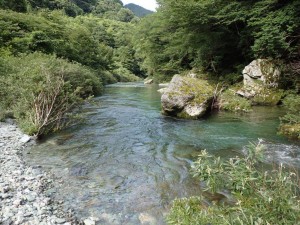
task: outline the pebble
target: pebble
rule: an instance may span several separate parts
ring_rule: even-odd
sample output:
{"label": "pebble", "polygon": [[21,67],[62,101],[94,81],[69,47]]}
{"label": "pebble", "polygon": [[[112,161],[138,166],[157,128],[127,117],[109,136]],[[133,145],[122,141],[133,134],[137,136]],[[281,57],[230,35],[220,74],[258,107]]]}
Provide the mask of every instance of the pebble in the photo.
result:
{"label": "pebble", "polygon": [[85,219],[84,222],[85,225],[95,225],[96,224],[95,221],[89,218],[87,219]]}
{"label": "pebble", "polygon": [[19,140],[23,143],[26,143],[30,141],[31,139],[31,137],[27,135],[23,135],[21,139]]}
{"label": "pebble", "polygon": [[23,134],[15,124],[13,120],[6,123],[0,122],[0,179],[0,224],[7,225],[13,224],[48,225],[62,224],[69,225],[83,224],[83,222],[79,221],[74,214],[64,211],[63,206],[63,202],[58,202],[53,199],[51,194],[46,194],[48,190],[53,190],[50,192],[54,193],[54,186],[59,184],[51,174],[44,172],[40,166],[28,166],[24,160],[22,155],[25,148],[35,141],[31,141],[31,137]]}

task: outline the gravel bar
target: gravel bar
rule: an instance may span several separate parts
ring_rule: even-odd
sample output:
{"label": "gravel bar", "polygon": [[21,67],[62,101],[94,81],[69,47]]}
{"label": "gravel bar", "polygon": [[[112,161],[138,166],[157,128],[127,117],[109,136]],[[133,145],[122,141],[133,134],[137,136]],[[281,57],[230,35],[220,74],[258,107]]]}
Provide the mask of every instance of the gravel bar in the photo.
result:
{"label": "gravel bar", "polygon": [[41,166],[29,166],[25,163],[22,155],[25,148],[35,143],[35,141],[30,137],[22,133],[11,119],[5,123],[0,122],[0,224],[7,225],[13,224],[40,225],[62,224],[66,225],[75,224],[86,224],[77,220],[72,209],[65,209],[63,206],[63,202],[54,200],[53,194],[48,194],[50,189],[59,185],[59,183],[54,176],[42,170]]}

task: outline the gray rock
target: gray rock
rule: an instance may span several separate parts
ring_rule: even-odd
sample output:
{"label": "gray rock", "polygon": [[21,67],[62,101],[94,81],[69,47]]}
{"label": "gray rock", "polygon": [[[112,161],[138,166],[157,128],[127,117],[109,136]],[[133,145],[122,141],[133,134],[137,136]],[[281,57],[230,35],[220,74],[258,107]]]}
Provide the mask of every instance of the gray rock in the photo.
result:
{"label": "gray rock", "polygon": [[143,225],[153,225],[157,224],[157,222],[155,218],[147,213],[141,213],[139,216],[140,223]]}
{"label": "gray rock", "polygon": [[23,135],[23,137],[19,140],[23,143],[26,143],[30,141],[31,139],[31,137],[27,135]]}
{"label": "gray rock", "polygon": [[27,201],[31,202],[35,201],[36,197],[33,195],[29,195],[27,196],[26,197]]}
{"label": "gray rock", "polygon": [[93,219],[89,218],[88,218],[83,221],[85,225],[95,225],[96,223]]}
{"label": "gray rock", "polygon": [[150,84],[154,83],[154,80],[152,79],[147,79],[149,80],[146,80],[145,79],[144,84]]}
{"label": "gray rock", "polygon": [[214,88],[206,81],[195,78],[185,77],[175,75],[169,85],[164,91],[161,98],[162,107],[164,114],[187,118],[198,118],[204,115],[210,106],[213,98]]}
{"label": "gray rock", "polygon": [[160,83],[159,86],[160,87],[162,88],[170,86],[169,85],[169,83]]}
{"label": "gray rock", "polygon": [[24,217],[29,217],[33,215],[33,213],[31,212],[26,212],[25,214],[24,212]]}
{"label": "gray rock", "polygon": [[157,91],[162,94],[166,92],[168,89],[166,88],[160,88],[162,89],[158,89]]}
{"label": "gray rock", "polygon": [[66,222],[66,219],[62,218],[59,218],[55,219],[55,222],[59,224],[62,224]]}
{"label": "gray rock", "polygon": [[269,105],[277,105],[281,98],[280,91],[278,93],[278,89],[281,73],[279,68],[272,60],[264,59],[259,59],[252,61],[249,65],[245,67],[242,73],[244,78],[243,82],[244,84],[242,89],[237,91],[236,94],[251,100],[252,104]]}
{"label": "gray rock", "polygon": [[245,67],[242,73],[243,73],[244,81],[244,88],[247,89],[256,89],[264,87],[271,88],[277,88],[279,84],[279,81],[281,73],[279,68],[271,60],[265,59],[258,59],[253,61],[249,64],[249,65]]}

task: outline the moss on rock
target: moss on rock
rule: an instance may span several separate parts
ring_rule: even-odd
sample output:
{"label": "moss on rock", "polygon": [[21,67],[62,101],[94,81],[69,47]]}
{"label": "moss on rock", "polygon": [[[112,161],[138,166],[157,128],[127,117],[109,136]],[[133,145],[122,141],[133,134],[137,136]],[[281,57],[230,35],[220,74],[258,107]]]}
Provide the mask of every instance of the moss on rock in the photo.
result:
{"label": "moss on rock", "polygon": [[287,136],[292,138],[296,138],[300,140],[300,124],[282,124],[279,128],[279,133],[280,133]]}
{"label": "moss on rock", "polygon": [[255,105],[263,105],[274,106],[279,104],[284,95],[284,91],[280,89],[275,89],[261,88],[260,90],[256,91],[256,95],[251,99],[252,104]]}
{"label": "moss on rock", "polygon": [[220,95],[219,100],[219,108],[223,110],[231,111],[236,112],[240,111],[243,112],[247,112],[251,111],[251,103],[248,99],[241,97],[237,95],[235,90],[230,88],[228,89]]}
{"label": "moss on rock", "polygon": [[175,75],[167,89],[164,92],[162,96],[162,108],[165,114],[179,117],[189,119],[196,119],[204,115],[209,107],[214,95],[214,88],[208,81],[190,77],[184,77],[177,75]]}

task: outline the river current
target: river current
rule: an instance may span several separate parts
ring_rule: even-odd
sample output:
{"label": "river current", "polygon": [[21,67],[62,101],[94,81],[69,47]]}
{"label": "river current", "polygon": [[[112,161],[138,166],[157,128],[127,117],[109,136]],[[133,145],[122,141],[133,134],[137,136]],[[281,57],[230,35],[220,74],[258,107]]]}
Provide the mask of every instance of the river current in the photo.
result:
{"label": "river current", "polygon": [[252,113],[238,114],[226,112],[213,113],[210,117],[199,120],[184,120],[163,116],[160,112],[160,96],[155,85],[147,86],[141,83],[119,83],[107,86],[104,95],[95,99],[95,103],[85,105],[82,110],[86,118],[85,122],[79,125],[55,134],[42,141],[27,152],[26,159],[30,165],[41,165],[46,171],[50,171],[63,180],[62,186],[56,190],[56,197],[64,200],[66,206],[74,208],[81,217],[99,217],[99,224],[165,224],[164,218],[170,207],[172,201],[176,198],[199,195],[201,191],[200,183],[192,178],[189,173],[191,163],[196,159],[200,151],[204,149],[211,153],[224,157],[230,157],[243,154],[245,146],[252,142],[263,141],[267,147],[266,158],[267,162],[285,163],[300,168],[300,150],[299,143],[292,143],[285,138],[277,134],[279,118],[283,113],[282,109],[275,107],[255,107]]}

